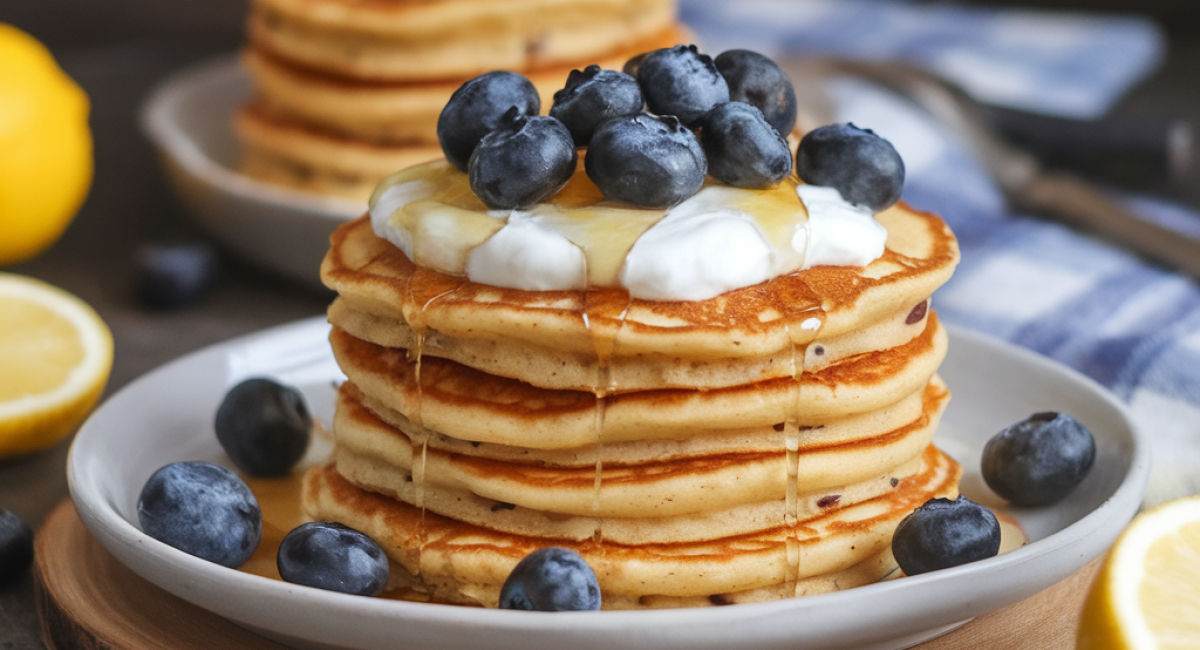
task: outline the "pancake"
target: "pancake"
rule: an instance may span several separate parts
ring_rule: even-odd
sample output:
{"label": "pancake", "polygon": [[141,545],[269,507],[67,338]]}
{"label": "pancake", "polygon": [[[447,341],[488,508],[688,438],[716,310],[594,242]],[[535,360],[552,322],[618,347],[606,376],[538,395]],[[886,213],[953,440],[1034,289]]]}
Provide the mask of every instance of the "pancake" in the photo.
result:
{"label": "pancake", "polygon": [[519,461],[481,455],[494,449],[473,449],[471,454],[450,453],[420,438],[414,439],[357,401],[352,391],[342,390],[335,422],[338,472],[356,485],[381,492],[449,517],[517,534],[563,537],[570,533],[578,540],[599,530],[604,538],[623,543],[659,543],[749,533],[782,521],[788,490],[794,490],[800,512],[816,512],[830,503],[848,504],[889,491],[891,480],[906,477],[920,468],[916,460],[929,443],[949,396],[944,387],[935,381],[919,396],[921,407],[914,419],[895,426],[892,412],[875,418],[862,416],[800,433],[793,479],[789,479],[785,434],[779,430],[762,450],[728,449],[696,451],[704,445],[686,445],[688,453],[647,460],[637,444],[601,446],[590,455],[581,449],[579,456],[604,455],[600,462],[553,465],[535,451],[528,449]]}
{"label": "pancake", "polygon": [[[490,499],[461,488],[427,484],[418,492],[410,476],[407,480],[390,465],[347,448],[339,448],[336,454],[336,472],[356,486],[449,518],[513,535],[581,541],[600,539],[619,544],[659,544],[709,540],[758,532],[778,525],[789,514],[786,498],[739,505],[727,508],[680,515],[653,517],[600,517],[586,514],[566,516]],[[800,495],[791,515],[801,518],[813,517],[833,504],[854,503],[883,495],[894,489],[893,480],[911,476],[921,468],[920,458],[915,457],[891,469],[887,474],[813,494]],[[781,454],[778,461],[782,470],[784,461]]]}
{"label": "pancake", "polygon": [[531,70],[605,57],[667,30],[676,20],[675,0],[464,0],[368,2],[349,0],[255,0],[248,22],[248,38],[256,48],[305,67],[353,79],[388,81],[416,81],[466,79],[494,69]]}
{"label": "pancake", "polygon": [[[436,601],[461,602],[474,598],[480,604],[495,604],[501,584],[518,560],[534,550],[551,544],[578,551],[597,574],[607,608],[646,597],[687,598],[696,602],[733,593],[784,585],[794,593],[797,582],[843,571],[886,551],[896,524],[912,510],[934,496],[954,497],[960,469],[953,460],[930,445],[922,455],[922,470],[897,482],[896,487],[882,496],[846,506],[836,505],[815,516],[789,525],[778,525],[757,533],[705,541],[670,544],[627,545],[512,535],[453,520],[353,486],[329,464],[306,475],[305,502],[312,516],[338,520],[367,533],[380,543],[391,559],[419,578]],[[877,581],[889,571],[882,571],[870,578]]]}
{"label": "pancake", "polygon": [[595,63],[618,69],[635,54],[689,40],[686,30],[676,20],[676,0],[393,0],[386,2],[350,0],[254,0],[247,22],[247,41],[243,61],[257,92],[235,116],[235,130],[244,152],[238,170],[252,178],[301,191],[365,202],[376,185],[393,171],[443,156],[436,136],[436,120],[451,93],[471,77],[501,68],[526,74],[537,87],[547,110],[572,69]]}
{"label": "pancake", "polygon": [[889,231],[884,256],[864,267],[819,266],[696,302],[631,300],[627,291],[608,287],[591,287],[585,291],[523,291],[476,283],[414,264],[399,249],[375,235],[366,217],[341,225],[331,237],[331,247],[321,266],[322,281],[353,309],[391,320],[401,320],[418,333],[434,331],[451,338],[530,343],[559,352],[606,358],[651,354],[688,359],[723,359],[781,355],[790,359],[794,347],[842,335],[889,318],[922,302],[949,278],[958,260],[957,242],[944,223],[934,215],[914,210],[900,203],[875,216]]}
{"label": "pancake", "polygon": [[[242,59],[256,91],[253,99],[236,111],[233,128],[243,148],[239,171],[253,178],[315,194],[336,196],[365,203],[378,183],[396,170],[444,157],[436,136],[436,123],[444,104],[466,78],[410,82],[369,82],[306,69],[253,46],[245,50]],[[606,53],[597,63],[605,67],[619,69],[630,57],[645,51],[669,46],[688,38],[686,32],[676,25],[625,48]],[[545,113],[553,103],[553,94],[564,86],[573,65],[522,71],[538,89]]]}
{"label": "pancake", "polygon": [[[404,82],[366,82],[304,68],[255,47],[248,47],[241,57],[257,92],[257,100],[273,114],[287,117],[298,122],[318,126],[331,134],[381,145],[437,145],[436,124],[441,111],[452,94],[466,79],[460,78],[432,81]],[[547,113],[553,102],[553,94],[563,88],[571,70],[593,63],[607,69],[621,69],[626,61],[639,53],[688,41],[689,35],[676,25],[644,40],[584,62],[522,71],[537,89],[541,99],[542,113]],[[380,169],[375,176],[376,182],[402,167]]]}
{"label": "pancake", "polygon": [[[543,467],[593,467],[598,463],[654,463],[699,456],[752,453],[756,454],[778,452],[784,448],[787,426],[783,423],[758,427],[741,427],[725,430],[695,430],[684,438],[647,438],[625,441],[597,440],[579,447],[542,449],[460,439],[446,435],[416,423],[378,400],[365,395],[352,382],[344,382],[339,389],[339,400],[359,405],[409,439],[450,454],[516,463],[536,462]],[[940,378],[935,375],[923,389],[910,394],[895,403],[874,411],[831,420],[825,423],[797,426],[796,452],[801,453],[860,445],[917,420],[946,395],[946,389]]]}
{"label": "pancake", "polygon": [[[335,357],[346,375],[360,391],[425,426],[460,439],[543,449],[573,448],[596,442],[686,438],[699,432],[772,427],[787,422],[811,426],[856,413],[866,413],[892,404],[926,386],[946,353],[946,334],[934,315],[922,336],[900,347],[856,359],[813,373],[714,390],[669,389],[610,394],[599,399],[590,392],[543,389],[526,383],[483,373],[436,357],[423,358],[419,365],[402,350],[383,348],[355,338],[335,328],[330,338]],[[597,402],[602,405],[602,417],[598,423]]]}
{"label": "pancake", "polygon": [[336,196],[365,203],[378,182],[392,170],[444,157],[438,145],[390,145],[349,138],[282,115],[272,114],[267,107],[259,103],[249,103],[239,108],[234,117],[234,130],[243,149],[239,170],[248,176],[271,183],[322,195]]}
{"label": "pancake", "polygon": [[693,359],[657,354],[610,357],[602,361],[594,354],[557,351],[526,341],[501,342],[481,338],[456,339],[431,329],[419,336],[407,323],[357,310],[340,297],[332,303],[327,312],[329,321],[352,336],[385,347],[415,349],[420,346],[421,354],[448,359],[488,373],[532,382],[553,389],[601,391],[685,387],[707,389],[718,388],[795,375],[798,362],[807,371],[818,371],[841,361],[882,348],[892,348],[908,342],[925,330],[929,302],[925,300],[886,319],[860,330],[813,342],[805,348],[803,360],[793,359],[790,353],[731,359]]}
{"label": "pancake", "polygon": [[[334,426],[340,448],[387,462],[396,481],[410,481],[417,461],[425,472],[425,486],[444,485],[465,489],[493,500],[561,514],[624,517],[686,514],[783,497],[789,482],[784,461],[784,435],[779,433],[775,451],[734,451],[718,454],[693,454],[664,460],[639,461],[609,449],[610,461],[577,466],[549,466],[532,450],[522,462],[451,453],[414,444],[410,438],[352,400],[341,400]],[[854,440],[805,446],[799,452],[795,487],[801,495],[867,480],[915,456],[929,443],[948,395],[943,388],[931,388],[921,416],[897,428]]]}

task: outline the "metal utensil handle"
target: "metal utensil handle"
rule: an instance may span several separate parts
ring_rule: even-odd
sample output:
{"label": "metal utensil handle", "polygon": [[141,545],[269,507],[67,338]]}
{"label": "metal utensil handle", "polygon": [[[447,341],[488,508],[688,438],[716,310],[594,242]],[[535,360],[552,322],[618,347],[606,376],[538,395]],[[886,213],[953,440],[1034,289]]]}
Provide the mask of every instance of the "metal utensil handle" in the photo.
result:
{"label": "metal utensil handle", "polygon": [[1181,270],[1194,278],[1200,278],[1200,240],[1196,240],[1137,216],[1086,182],[1068,174],[1043,171],[1029,182],[1021,196],[1023,208],[1056,217],[1065,222],[1096,233],[1153,260]]}

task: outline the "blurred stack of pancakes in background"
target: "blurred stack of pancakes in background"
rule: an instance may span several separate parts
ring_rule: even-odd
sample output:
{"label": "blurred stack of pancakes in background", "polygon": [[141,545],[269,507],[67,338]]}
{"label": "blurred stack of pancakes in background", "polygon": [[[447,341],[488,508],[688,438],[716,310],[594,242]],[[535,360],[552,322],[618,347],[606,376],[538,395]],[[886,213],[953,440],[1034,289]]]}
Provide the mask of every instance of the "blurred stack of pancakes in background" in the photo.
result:
{"label": "blurred stack of pancakes in background", "polygon": [[[322,280],[339,294],[329,311],[333,352],[348,379],[341,387],[334,424],[334,460],[306,475],[304,500],[310,516],[343,522],[372,536],[393,559],[393,579],[435,601],[496,607],[501,585],[518,560],[539,547],[560,546],[578,551],[597,573],[606,608],[655,608],[751,602],[845,589],[899,574],[890,550],[891,533],[903,517],[932,497],[957,495],[960,466],[930,443],[950,393],[936,374],[948,340],[927,299],[951,275],[958,260],[957,242],[941,219],[898,204],[876,215],[888,232],[886,252],[866,267],[816,266],[697,302],[661,302],[633,299],[625,289],[594,286],[582,291],[527,291],[480,284],[414,264],[398,248],[375,235],[367,216],[338,228],[322,267]],[[459,182],[457,209],[486,211]],[[770,212],[770,201],[751,198],[741,209]],[[569,183],[556,202],[589,194]]]}
{"label": "blurred stack of pancakes in background", "polygon": [[570,70],[594,63],[617,70],[635,54],[688,40],[678,22],[675,0],[392,0],[387,2],[356,0],[252,0],[248,26],[248,42],[243,59],[257,93],[236,115],[236,131],[245,151],[241,169],[246,174],[275,184],[365,202],[378,182],[397,170],[442,156],[435,130],[438,115],[453,91],[464,82],[487,71],[502,69],[525,74],[541,93],[544,113],[555,91],[562,88]]}

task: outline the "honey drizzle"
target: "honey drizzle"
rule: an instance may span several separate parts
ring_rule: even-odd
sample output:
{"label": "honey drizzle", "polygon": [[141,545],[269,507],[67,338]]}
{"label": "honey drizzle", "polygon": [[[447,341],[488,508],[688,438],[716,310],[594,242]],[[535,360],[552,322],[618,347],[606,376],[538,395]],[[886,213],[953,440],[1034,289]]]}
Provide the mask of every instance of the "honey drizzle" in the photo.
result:
{"label": "honey drizzle", "polygon": [[[584,292],[581,316],[584,325],[589,333],[596,356],[596,373],[593,390],[595,396],[593,449],[595,456],[595,472],[591,508],[593,512],[599,512],[601,505],[601,493],[603,482],[603,432],[608,396],[617,390],[611,371],[611,360],[616,350],[617,338],[624,324],[632,300],[627,292],[617,290],[591,289]],[[603,519],[598,516],[593,534],[593,542],[602,549],[603,535]]]}
{"label": "honey drizzle", "polygon": [[407,416],[416,426],[410,437],[414,443],[419,443],[419,452],[415,452],[412,461],[411,478],[414,488],[414,506],[420,510],[420,523],[418,532],[417,561],[416,566],[420,566],[420,556],[427,539],[425,524],[426,513],[425,502],[425,478],[428,453],[428,436],[423,427],[422,403],[423,395],[421,372],[425,341],[429,331],[427,312],[434,303],[459,291],[463,284],[461,280],[449,288],[438,288],[427,298],[417,296],[413,286],[436,286],[423,282],[415,282],[422,274],[419,270],[409,276],[401,305],[404,318],[414,333],[414,341],[407,353],[413,364],[413,376],[414,398],[407,410]]}
{"label": "honey drizzle", "polygon": [[[443,160],[416,165],[383,181],[379,190],[420,180],[439,189],[398,207],[392,223],[411,237],[414,264],[463,275],[469,251],[489,240],[509,219],[492,215],[471,191],[467,176]],[[534,206],[528,212],[545,230],[556,233],[579,247],[585,255],[587,286],[620,287],[620,272],[629,251],[642,235],[668,214],[669,210],[640,208],[609,202],[587,175],[582,156],[573,176],[552,199]],[[770,189],[740,189],[708,179],[700,192],[710,200],[721,201],[753,221],[786,267],[796,268],[803,259],[792,247],[792,239],[809,217],[795,190],[801,181],[792,174]]]}
{"label": "honey drizzle", "polygon": [[[792,330],[798,326],[793,322],[784,322],[784,329],[791,342],[791,353],[790,364],[794,387],[792,407],[784,422],[784,437],[785,461],[787,476],[784,521],[789,533],[785,537],[786,556],[788,564],[788,579],[793,585],[793,595],[801,595],[800,567],[802,562],[799,523],[799,498],[798,477],[800,435],[809,428],[801,425],[803,411],[802,390],[804,375],[809,372],[808,355],[809,346],[815,343],[815,335],[812,342],[803,342],[807,337]],[[817,334],[824,323],[826,314],[822,309],[815,307],[798,313],[799,331],[812,319],[818,319]]]}

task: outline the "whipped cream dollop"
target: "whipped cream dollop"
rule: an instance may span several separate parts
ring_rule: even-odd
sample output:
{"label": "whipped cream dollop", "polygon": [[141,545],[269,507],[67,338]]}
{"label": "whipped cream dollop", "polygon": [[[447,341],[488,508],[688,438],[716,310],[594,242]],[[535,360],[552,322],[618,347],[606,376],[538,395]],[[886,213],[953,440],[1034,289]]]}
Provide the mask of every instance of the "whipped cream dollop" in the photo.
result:
{"label": "whipped cream dollop", "polygon": [[568,289],[581,289],[587,287],[587,264],[583,250],[561,233],[548,229],[529,213],[514,211],[508,217],[506,224],[491,237],[471,251],[465,262],[465,275],[473,281],[526,290],[544,291]]}
{"label": "whipped cream dollop", "polygon": [[626,256],[620,275],[620,283],[636,298],[661,301],[706,299],[734,289],[760,283],[776,275],[779,258],[753,218],[722,199],[728,188],[710,186],[668,211],[665,216],[639,237]]}
{"label": "whipped cream dollop", "polygon": [[847,266],[864,266],[883,255],[888,231],[875,218],[870,208],[847,203],[836,188],[808,185],[798,185],[795,190],[808,213],[806,248],[802,269],[820,265]]}
{"label": "whipped cream dollop", "polygon": [[606,204],[581,174],[551,201],[526,210],[489,211],[470,193],[465,176],[443,163],[430,163],[400,173],[384,182],[371,200],[370,217],[375,233],[398,247],[414,263],[489,285],[533,291],[576,290],[592,285],[625,287],[635,299],[700,301],[798,270],[820,265],[865,266],[883,254],[887,233],[869,209],[851,205],[834,188],[803,185],[789,179],[773,190],[746,190],[719,184],[708,185],[690,198],[664,212]]}

